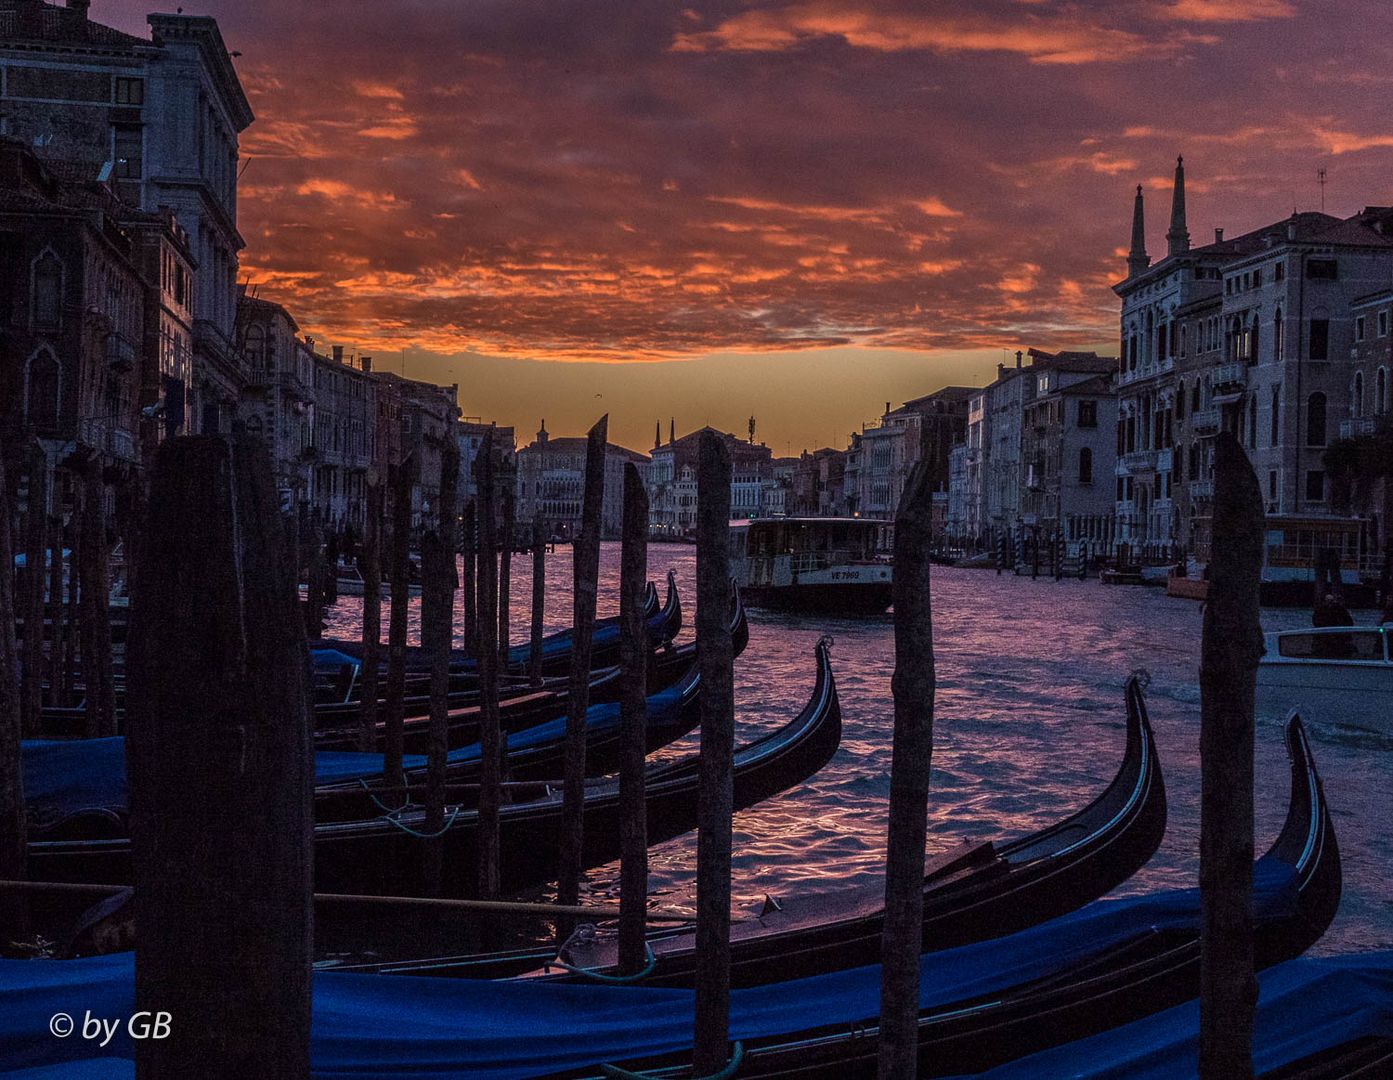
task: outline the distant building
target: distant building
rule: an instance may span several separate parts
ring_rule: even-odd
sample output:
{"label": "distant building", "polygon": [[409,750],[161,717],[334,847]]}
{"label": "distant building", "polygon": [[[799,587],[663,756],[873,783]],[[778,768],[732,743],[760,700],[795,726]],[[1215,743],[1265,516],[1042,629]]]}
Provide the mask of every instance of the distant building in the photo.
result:
{"label": "distant building", "polygon": [[732,467],[731,518],[770,516],[774,508],[765,506],[766,492],[775,506],[785,504],[786,496],[782,483],[775,478],[772,451],[767,447],[706,426],[677,439],[670,420],[669,439],[665,445],[655,438],[647,480],[650,505],[650,532],[656,536],[683,537],[693,533],[696,522],[696,475],[701,434],[712,430],[724,441],[729,452]]}
{"label": "distant building", "polygon": [[[321,521],[336,531],[351,531],[362,537],[365,521],[367,487],[371,476],[385,481],[386,466],[397,463],[380,455],[377,440],[378,398],[385,380],[372,372],[371,357],[363,356],[357,367],[345,360],[343,346],[334,346],[329,357],[315,351],[312,340],[302,344],[296,370],[307,356],[313,385],[313,460],[311,498]],[[435,478],[424,477],[413,495],[413,527],[418,526],[422,499],[419,493],[422,482],[433,491],[438,483],[438,451]],[[451,405],[443,390],[433,404],[445,415]]]}
{"label": "distant building", "polygon": [[[403,464],[412,469],[412,530],[417,530],[434,525],[441,474],[442,452],[445,445],[456,440],[459,416],[458,385],[442,386],[411,379],[387,371],[371,371],[371,377],[376,386],[379,424],[395,411],[397,421],[385,435],[392,441],[390,457],[379,453],[378,458],[386,461],[388,469]],[[355,370],[342,362],[343,351],[335,346],[334,361],[342,369],[334,385],[346,387]],[[351,397],[334,419],[341,420],[355,411]],[[351,487],[360,493],[350,498],[361,498],[361,483]],[[364,358],[364,363],[371,369],[370,358]]]}
{"label": "distant building", "polygon": [[91,21],[86,0],[70,0],[65,8],[31,0],[0,0],[0,65],[5,69],[0,104],[0,133],[19,138],[46,158],[102,171],[125,201],[148,211],[171,208],[187,236],[194,274],[191,384],[180,387],[170,383],[168,391],[188,413],[190,431],[228,432],[238,415],[243,376],[235,335],[239,251],[244,245],[237,228],[238,135],[254,120],[216,21],[202,15],[150,14],[151,39],[136,37]]}
{"label": "distant building", "polygon": [[893,411],[887,401],[885,413],[877,420],[864,426],[859,438],[853,440],[857,454],[854,469],[849,469],[847,496],[849,510],[860,516],[892,520],[911,470],[922,458],[928,462],[933,489],[947,492],[949,476],[949,455],[953,446],[965,438],[969,401],[977,391],[974,387],[950,386],[906,402]]}
{"label": "distant building", "polygon": [[[1022,455],[1026,468],[1022,524],[1042,540],[1059,538],[1073,546],[1085,541],[1092,552],[1110,551],[1113,540],[1116,412],[1117,405],[1112,372],[1094,374],[1071,372],[1069,364],[1047,366],[1034,375],[1037,386],[1024,414]],[[1116,363],[1115,358],[1106,358],[1109,367]]]}
{"label": "distant building", "polygon": [[[585,436],[554,438],[547,432],[544,421],[534,441],[516,452],[516,505],[518,521],[529,525],[540,514],[546,534],[564,538],[575,536],[582,524],[585,475],[588,440]],[[618,538],[623,526],[623,477],[625,464],[634,463],[644,478],[650,463],[647,455],[610,443],[606,445],[601,523],[602,537]]]}
{"label": "distant building", "polygon": [[241,406],[242,422],[247,432],[262,438],[270,451],[275,479],[281,493],[282,505],[297,513],[300,505],[308,505],[315,490],[313,468],[316,439],[316,393],[313,351],[300,340],[298,323],[282,305],[243,293],[239,296],[236,336],[244,359],[247,385]]}

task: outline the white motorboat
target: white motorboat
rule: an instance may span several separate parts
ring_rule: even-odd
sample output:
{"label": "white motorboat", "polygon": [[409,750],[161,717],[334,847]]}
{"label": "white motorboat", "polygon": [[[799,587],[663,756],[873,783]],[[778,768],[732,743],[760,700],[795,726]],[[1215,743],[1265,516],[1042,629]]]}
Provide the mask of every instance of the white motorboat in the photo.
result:
{"label": "white motorboat", "polygon": [[1279,714],[1296,707],[1310,720],[1362,728],[1393,735],[1393,658],[1389,654],[1391,625],[1311,628],[1267,633],[1257,676],[1257,705],[1260,712]]}

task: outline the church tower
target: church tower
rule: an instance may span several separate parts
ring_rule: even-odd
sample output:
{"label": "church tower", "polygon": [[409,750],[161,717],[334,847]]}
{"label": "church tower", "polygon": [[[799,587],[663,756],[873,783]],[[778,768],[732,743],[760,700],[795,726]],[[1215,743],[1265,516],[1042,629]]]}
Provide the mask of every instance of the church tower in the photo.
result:
{"label": "church tower", "polygon": [[1186,220],[1183,156],[1178,156],[1175,171],[1170,226],[1166,235],[1168,256],[1175,256],[1190,251],[1190,240]]}
{"label": "church tower", "polygon": [[1133,216],[1131,246],[1127,259],[1128,277],[1134,277],[1145,271],[1150,266],[1150,259],[1145,249],[1145,234],[1143,193],[1142,186],[1138,185],[1136,191]]}

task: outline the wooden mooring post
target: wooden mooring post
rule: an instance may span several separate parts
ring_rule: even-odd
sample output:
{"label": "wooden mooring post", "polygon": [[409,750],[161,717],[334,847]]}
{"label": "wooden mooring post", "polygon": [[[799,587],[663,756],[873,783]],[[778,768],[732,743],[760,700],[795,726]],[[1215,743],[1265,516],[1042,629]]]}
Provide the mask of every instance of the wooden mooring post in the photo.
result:
{"label": "wooden mooring post", "polygon": [[542,646],[545,612],[546,550],[544,534],[544,518],[539,509],[534,518],[533,526],[529,664],[528,669],[530,682],[534,687],[543,685],[542,662]]}
{"label": "wooden mooring post", "polygon": [[382,479],[373,469],[366,487],[364,537],[360,548],[359,571],[364,583],[362,620],[358,749],[362,752],[373,752],[377,747],[377,726],[379,703],[379,673],[381,657],[381,598],[384,495]]}
{"label": "wooden mooring post", "polygon": [[109,564],[106,528],[105,487],[100,461],[93,453],[83,464],[81,471],[83,489],[79,569],[81,605],[81,668],[85,691],[86,731],[89,738],[115,735],[116,730],[109,591]]}
{"label": "wooden mooring post", "polygon": [[[36,439],[27,454],[27,505],[25,544],[25,571],[21,578],[24,586],[22,602],[25,630],[22,653],[22,729],[27,736],[34,737],[38,735],[44,696],[46,615],[44,598],[48,549],[48,509],[47,456]],[[17,597],[15,608],[22,607]]]}
{"label": "wooden mooring post", "polygon": [[[571,906],[578,902],[582,863],[586,731],[593,635],[596,614],[604,477],[608,421],[607,413],[588,432],[581,529],[573,539],[573,635],[569,674],[562,813],[559,854],[558,903]],[[570,936],[573,925],[570,920],[559,920],[556,928],[559,942]]]}
{"label": "wooden mooring post", "polygon": [[620,599],[621,726],[620,805],[621,863],[618,961],[621,976],[641,972],[646,962],[646,920],[648,872],[645,788],[647,670],[649,649],[644,616],[647,567],[648,500],[645,487],[632,461],[624,466]]}
{"label": "wooden mooring post", "polygon": [[132,570],[136,579],[127,649],[130,715],[127,754],[137,944],[135,1009],[171,1017],[170,1037],[136,1042],[137,1075],[143,1078],[308,1078],[313,910],[311,900],[313,763],[307,695],[306,639],[297,596],[295,567],[263,443],[207,436],[176,438],[161,446],[153,472],[149,516]]}
{"label": "wooden mooring post", "polygon": [[456,505],[460,457],[455,439],[442,440],[435,523],[422,537],[421,641],[429,662],[429,704],[425,831],[430,837],[425,847],[424,878],[429,895],[441,896],[444,877],[444,841],[439,835],[445,827],[446,770],[449,739],[449,697],[453,634],[453,617],[456,580],[455,562],[458,528]]}
{"label": "wooden mooring post", "polygon": [[730,932],[734,729],[733,678],[733,646],[730,624],[731,585],[729,539],[731,495],[731,465],[728,447],[720,437],[709,430],[702,433],[699,449],[697,504],[697,650],[701,683],[697,866],[697,912],[693,1073],[701,1077],[724,1069],[729,1059]]}
{"label": "wooden mooring post", "polygon": [[892,681],[895,711],[888,819],[884,925],[882,934],[879,1069],[880,1080],[913,1080],[917,1072],[919,960],[923,942],[923,881],[928,793],[932,757],[935,680],[930,581],[931,561],[929,543],[932,520],[932,478],[922,462],[914,467],[899,504],[895,520],[893,596],[895,643],[895,668]]}
{"label": "wooden mooring post", "polygon": [[[15,635],[15,614],[14,571],[10,497],[3,451],[0,449],[0,876],[16,880],[25,876],[26,834],[26,814],[22,780],[21,741],[22,730],[21,691],[17,678],[19,656]],[[8,920],[0,925],[15,926],[23,925],[24,902],[0,896],[0,919]]]}
{"label": "wooden mooring post", "polygon": [[498,546],[499,560],[497,612],[498,616],[497,639],[498,661],[501,669],[506,670],[510,651],[511,627],[511,568],[516,520],[516,506],[514,486],[511,471],[505,467],[497,475],[498,501],[500,507],[501,533]]}
{"label": "wooden mooring post", "polygon": [[462,629],[462,644],[467,655],[478,657],[477,613],[477,556],[478,518],[476,501],[472,499],[466,502],[462,515],[461,566],[460,588],[463,594],[462,601],[463,624]]}
{"label": "wooden mooring post", "polygon": [[1216,441],[1210,584],[1203,619],[1200,673],[1201,707],[1200,751],[1201,763],[1200,881],[1202,914],[1199,1073],[1206,1080],[1238,1080],[1252,1076],[1251,1039],[1257,988],[1254,972],[1251,902],[1254,843],[1254,712],[1256,672],[1264,648],[1258,609],[1263,550],[1264,508],[1260,487],[1245,453],[1232,433],[1221,433]]}
{"label": "wooden mooring post", "polygon": [[480,899],[496,899],[500,890],[502,853],[499,821],[506,749],[500,718],[497,635],[498,623],[497,530],[497,472],[492,428],[482,438],[474,463],[478,518],[478,568],[476,578],[478,592],[477,653],[480,700],[480,790],[478,803],[477,888]]}
{"label": "wooden mooring post", "polygon": [[417,465],[413,454],[396,467],[392,485],[392,522],[389,570],[390,592],[386,710],[384,729],[384,776],[388,783],[403,783],[404,715],[407,628],[410,590],[410,566],[409,555],[412,514],[411,496]]}

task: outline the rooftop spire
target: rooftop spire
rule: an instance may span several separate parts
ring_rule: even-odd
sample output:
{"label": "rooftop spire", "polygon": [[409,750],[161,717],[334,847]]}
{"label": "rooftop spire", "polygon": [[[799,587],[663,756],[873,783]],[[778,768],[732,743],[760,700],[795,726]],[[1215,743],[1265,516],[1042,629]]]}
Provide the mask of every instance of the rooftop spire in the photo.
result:
{"label": "rooftop spire", "polygon": [[1150,258],[1145,251],[1145,235],[1143,193],[1140,183],[1136,189],[1133,215],[1131,247],[1127,259],[1128,277],[1134,277],[1146,270],[1150,263]]}
{"label": "rooftop spire", "polygon": [[1166,235],[1168,256],[1183,254],[1189,250],[1190,242],[1186,219],[1183,156],[1178,156],[1175,171],[1170,226]]}

